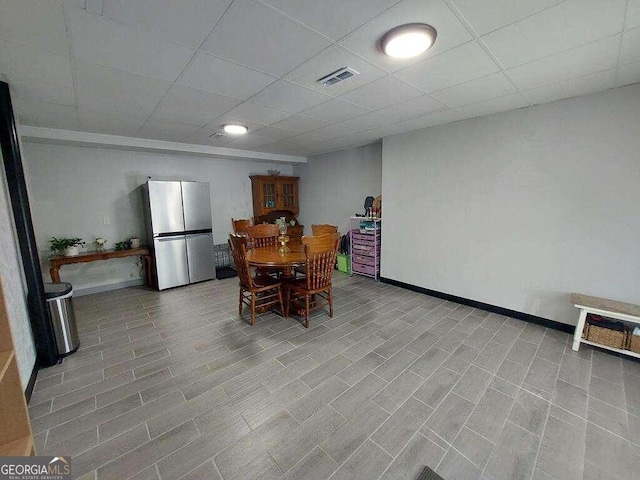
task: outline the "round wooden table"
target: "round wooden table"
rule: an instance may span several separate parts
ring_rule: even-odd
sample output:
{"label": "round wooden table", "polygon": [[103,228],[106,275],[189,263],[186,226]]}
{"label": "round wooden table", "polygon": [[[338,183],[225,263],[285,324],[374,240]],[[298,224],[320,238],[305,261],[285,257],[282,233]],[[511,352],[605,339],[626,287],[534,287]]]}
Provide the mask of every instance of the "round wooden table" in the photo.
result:
{"label": "round wooden table", "polygon": [[283,253],[279,252],[280,246],[258,247],[251,249],[247,251],[247,258],[248,262],[251,266],[262,267],[279,267],[283,268],[283,278],[288,279],[294,277],[293,271],[294,267],[304,265],[305,261],[304,245],[299,242],[290,242],[286,245],[290,248],[290,253]]}

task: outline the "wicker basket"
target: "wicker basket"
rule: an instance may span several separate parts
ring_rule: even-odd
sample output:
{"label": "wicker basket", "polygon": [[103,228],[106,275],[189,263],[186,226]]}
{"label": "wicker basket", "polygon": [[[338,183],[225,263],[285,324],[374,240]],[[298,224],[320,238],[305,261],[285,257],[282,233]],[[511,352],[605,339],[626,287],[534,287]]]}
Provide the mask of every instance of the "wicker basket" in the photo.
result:
{"label": "wicker basket", "polygon": [[629,335],[629,345],[628,350],[632,351],[632,352],[640,354],[640,336],[636,335]]}
{"label": "wicker basket", "polygon": [[583,336],[588,340],[599,344],[616,348],[624,349],[627,343],[628,334],[625,330],[623,332],[597,326],[593,324],[586,324]]}

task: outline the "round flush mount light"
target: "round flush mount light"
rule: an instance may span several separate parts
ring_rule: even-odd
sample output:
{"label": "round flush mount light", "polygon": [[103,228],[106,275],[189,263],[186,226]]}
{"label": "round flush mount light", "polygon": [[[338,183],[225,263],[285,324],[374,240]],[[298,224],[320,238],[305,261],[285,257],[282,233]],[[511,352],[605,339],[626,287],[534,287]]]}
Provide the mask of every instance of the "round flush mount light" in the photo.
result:
{"label": "round flush mount light", "polygon": [[223,127],[224,131],[229,134],[236,135],[242,135],[247,133],[248,131],[248,127],[238,124],[224,124]]}
{"label": "round flush mount light", "polygon": [[431,47],[435,42],[437,35],[436,29],[427,24],[415,23],[398,26],[392,29],[385,34],[381,39],[381,48],[386,55],[393,58],[404,59],[414,57],[423,53]]}

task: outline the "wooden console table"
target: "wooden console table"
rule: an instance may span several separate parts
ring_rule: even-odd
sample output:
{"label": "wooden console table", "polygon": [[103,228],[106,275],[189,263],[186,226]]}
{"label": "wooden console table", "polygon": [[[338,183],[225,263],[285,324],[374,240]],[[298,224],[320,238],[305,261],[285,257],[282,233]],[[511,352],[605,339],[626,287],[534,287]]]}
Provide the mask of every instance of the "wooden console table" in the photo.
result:
{"label": "wooden console table", "polygon": [[132,256],[139,256],[144,258],[147,275],[147,279],[149,286],[153,286],[153,276],[152,272],[153,260],[150,251],[147,247],[139,247],[130,249],[117,251],[113,250],[95,251],[83,252],[76,256],[58,256],[50,259],[51,264],[50,271],[51,278],[53,283],[60,283],[59,268],[64,265],[91,262],[101,260],[107,260]]}
{"label": "wooden console table", "polygon": [[570,300],[573,305],[580,310],[578,322],[574,334],[572,349],[577,352],[581,343],[587,344],[619,353],[635,357],[640,358],[640,354],[627,350],[604,345],[581,338],[586,321],[587,314],[593,314],[600,315],[634,324],[640,325],[640,306],[602,298],[573,293]]}

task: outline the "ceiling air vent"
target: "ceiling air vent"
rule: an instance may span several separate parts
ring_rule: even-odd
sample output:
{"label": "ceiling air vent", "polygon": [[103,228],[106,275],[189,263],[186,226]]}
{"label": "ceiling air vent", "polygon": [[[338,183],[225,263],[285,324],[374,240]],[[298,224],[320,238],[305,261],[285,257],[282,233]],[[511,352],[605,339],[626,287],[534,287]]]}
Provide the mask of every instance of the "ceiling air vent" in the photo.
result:
{"label": "ceiling air vent", "polygon": [[359,74],[358,72],[353,69],[349,67],[344,67],[318,80],[318,82],[326,86],[330,86],[347,79]]}
{"label": "ceiling air vent", "polygon": [[221,138],[226,136],[226,133],[222,132],[216,132],[209,136],[209,138]]}

